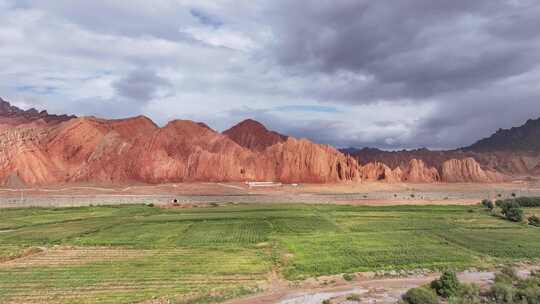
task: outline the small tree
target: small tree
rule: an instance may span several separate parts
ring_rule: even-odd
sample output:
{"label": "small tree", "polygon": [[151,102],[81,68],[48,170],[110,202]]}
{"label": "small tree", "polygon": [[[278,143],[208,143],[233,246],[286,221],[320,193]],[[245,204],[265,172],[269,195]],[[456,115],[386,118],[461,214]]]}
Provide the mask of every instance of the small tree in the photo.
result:
{"label": "small tree", "polygon": [[499,208],[504,208],[505,204],[506,206],[506,201],[502,200],[498,199],[500,200],[496,200],[495,202],[495,206]]}
{"label": "small tree", "polygon": [[438,304],[438,299],[436,294],[431,289],[425,288],[419,287],[421,288],[415,288],[411,289],[405,293],[402,297],[403,301],[408,304]]}
{"label": "small tree", "polygon": [[448,304],[478,304],[483,303],[481,298],[479,285],[471,284],[461,284],[460,288],[457,295],[452,297],[448,299]]}
{"label": "small tree", "polygon": [[352,274],[344,273],[346,274],[342,274],[344,275],[342,276],[345,281],[350,281],[354,280],[355,276]]}
{"label": "small tree", "polygon": [[485,199],[482,201],[482,205],[486,208],[490,210],[493,210],[495,206],[494,205],[492,201],[487,199]]}
{"label": "small tree", "polygon": [[510,304],[515,303],[516,290],[513,286],[509,284],[500,283],[496,283],[492,286],[491,291],[491,293],[494,299],[495,299],[495,303],[506,303]]}
{"label": "small tree", "polygon": [[457,294],[460,288],[460,284],[455,272],[451,271],[445,271],[439,279],[432,281],[431,286],[441,297],[448,298]]}
{"label": "small tree", "polygon": [[521,222],[523,219],[523,211],[520,207],[518,203],[514,201],[506,201],[502,206],[502,213],[506,218],[507,219],[514,222]]}

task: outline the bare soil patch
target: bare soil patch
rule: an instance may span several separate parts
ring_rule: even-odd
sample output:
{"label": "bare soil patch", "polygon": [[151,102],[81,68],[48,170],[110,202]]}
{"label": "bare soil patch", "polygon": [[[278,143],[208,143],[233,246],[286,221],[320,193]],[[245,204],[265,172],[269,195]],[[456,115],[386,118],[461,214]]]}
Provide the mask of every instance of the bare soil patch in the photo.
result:
{"label": "bare soil patch", "polygon": [[361,183],[285,185],[266,188],[251,188],[243,183],[179,183],[175,184],[110,186],[96,185],[72,185],[53,187],[25,188],[0,188],[0,207],[19,207],[40,206],[45,207],[68,206],[80,206],[92,204],[120,204],[149,203],[166,206],[175,200],[184,208],[216,203],[320,203],[366,205],[459,204],[474,204],[485,198],[507,198],[514,194],[518,196],[540,196],[540,184],[533,182],[518,181],[504,184],[451,184]]}

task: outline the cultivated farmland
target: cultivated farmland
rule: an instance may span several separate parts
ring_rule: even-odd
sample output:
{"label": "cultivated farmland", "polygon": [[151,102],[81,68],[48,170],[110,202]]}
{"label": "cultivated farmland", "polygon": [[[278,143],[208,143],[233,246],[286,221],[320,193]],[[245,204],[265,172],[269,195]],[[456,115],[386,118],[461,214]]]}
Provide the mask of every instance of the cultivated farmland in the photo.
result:
{"label": "cultivated farmland", "polygon": [[435,269],[491,266],[498,263],[520,260],[540,260],[540,228],[510,222],[494,217],[478,206],[371,206],[270,204],[228,204],[214,207],[169,209],[139,205],[61,208],[0,209],[0,303],[129,303],[166,298],[177,303],[210,303],[259,291],[275,271],[287,280],[298,280],[315,276],[363,271],[426,268]]}

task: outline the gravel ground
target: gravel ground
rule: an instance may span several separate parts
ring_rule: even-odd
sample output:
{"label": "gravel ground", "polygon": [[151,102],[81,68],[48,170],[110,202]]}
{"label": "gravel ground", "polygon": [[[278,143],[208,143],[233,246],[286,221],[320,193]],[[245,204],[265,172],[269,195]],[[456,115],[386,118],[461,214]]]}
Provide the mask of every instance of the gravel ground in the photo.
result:
{"label": "gravel ground", "polygon": [[488,184],[394,184],[372,183],[324,185],[286,185],[273,188],[251,188],[242,183],[186,183],[184,184],[149,185],[135,185],[119,187],[103,187],[92,185],[82,185],[61,187],[16,189],[0,188],[0,207],[39,207],[82,206],[92,204],[132,204],[143,203],[166,204],[175,199],[181,203],[226,203],[230,202],[243,203],[320,203],[370,205],[411,204],[474,204],[485,198],[511,197],[512,193],[518,196],[540,196],[540,187],[526,183]]}

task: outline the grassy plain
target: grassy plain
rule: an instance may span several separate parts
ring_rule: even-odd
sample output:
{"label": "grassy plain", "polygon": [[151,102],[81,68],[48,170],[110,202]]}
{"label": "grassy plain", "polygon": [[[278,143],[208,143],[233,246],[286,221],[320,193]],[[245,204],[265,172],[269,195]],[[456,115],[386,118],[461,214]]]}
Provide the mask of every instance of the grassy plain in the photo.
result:
{"label": "grassy plain", "polygon": [[449,267],[486,266],[514,260],[540,260],[540,229],[520,223],[513,223],[491,216],[479,206],[373,206],[269,204],[232,204],[216,207],[181,209],[165,209],[140,205],[63,208],[0,209],[0,303],[135,303],[154,298],[169,298],[175,303],[210,303],[256,291],[258,284],[267,280],[272,269],[277,269],[286,279],[295,280],[321,275],[376,270],[425,268],[438,269]]}

